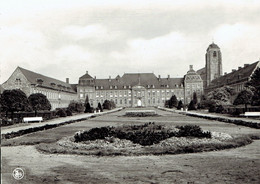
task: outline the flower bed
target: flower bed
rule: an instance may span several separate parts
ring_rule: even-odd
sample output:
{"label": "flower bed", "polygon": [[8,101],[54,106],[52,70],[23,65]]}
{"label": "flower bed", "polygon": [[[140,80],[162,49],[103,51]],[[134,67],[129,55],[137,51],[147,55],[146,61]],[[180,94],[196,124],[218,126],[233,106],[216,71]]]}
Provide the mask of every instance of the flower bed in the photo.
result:
{"label": "flower bed", "polygon": [[[54,153],[83,154],[84,155],[97,155],[101,156],[108,155],[147,155],[152,154],[156,155],[161,154],[171,154],[188,153],[206,151],[219,150],[229,148],[233,148],[251,143],[253,141],[248,137],[233,137],[225,133],[215,132],[203,132],[199,126],[189,125],[178,127],[168,127],[160,125],[156,125],[153,123],[148,123],[150,124],[115,127],[106,127],[96,128],[83,132],[77,132],[73,137],[66,137],[53,144],[42,144],[37,146],[38,150]],[[150,137],[154,132],[158,136],[154,139]],[[121,133],[125,131],[125,134]]]}
{"label": "flower bed", "polygon": [[157,116],[157,115],[156,111],[152,110],[130,110],[132,111],[127,111],[125,112],[125,116],[130,117],[142,117],[153,116]]}

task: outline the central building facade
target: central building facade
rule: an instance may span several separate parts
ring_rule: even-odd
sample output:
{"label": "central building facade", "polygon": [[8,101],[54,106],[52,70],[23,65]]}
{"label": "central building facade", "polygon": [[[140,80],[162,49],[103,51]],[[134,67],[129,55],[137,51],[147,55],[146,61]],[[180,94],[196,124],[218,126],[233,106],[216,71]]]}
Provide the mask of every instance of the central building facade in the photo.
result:
{"label": "central building facade", "polygon": [[150,106],[164,106],[166,100],[168,100],[174,95],[180,100],[184,103],[189,103],[192,98],[194,92],[196,92],[199,100],[203,92],[203,82],[201,78],[193,69],[191,64],[190,69],[186,75],[182,78],[171,78],[169,74],[167,78],[161,78],[160,74],[158,77],[153,73],[125,73],[121,78],[119,75],[115,78],[99,79],[93,78],[88,72],[79,78],[79,82],[77,86],[78,98],[83,102],[88,98],[91,105],[95,107],[100,103],[102,104],[105,100],[109,100],[113,101],[119,107],[127,107]]}

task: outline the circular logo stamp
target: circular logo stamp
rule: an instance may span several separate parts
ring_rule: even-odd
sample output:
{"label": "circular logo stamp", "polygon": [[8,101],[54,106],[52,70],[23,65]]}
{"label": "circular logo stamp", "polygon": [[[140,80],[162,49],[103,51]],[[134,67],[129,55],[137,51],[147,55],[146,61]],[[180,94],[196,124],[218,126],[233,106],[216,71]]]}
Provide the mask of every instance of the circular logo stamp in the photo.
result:
{"label": "circular logo stamp", "polygon": [[12,174],[15,179],[17,180],[21,180],[24,176],[24,172],[22,168],[16,168],[14,169]]}

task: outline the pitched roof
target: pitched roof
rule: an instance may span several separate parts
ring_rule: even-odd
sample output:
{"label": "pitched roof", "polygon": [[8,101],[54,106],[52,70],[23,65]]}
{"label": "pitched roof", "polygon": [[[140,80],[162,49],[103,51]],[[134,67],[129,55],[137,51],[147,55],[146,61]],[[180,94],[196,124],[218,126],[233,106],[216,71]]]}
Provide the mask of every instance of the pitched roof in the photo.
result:
{"label": "pitched roof", "polygon": [[93,79],[93,77],[88,74],[88,72],[85,73],[87,74],[85,74],[78,79],[91,79],[89,78]]}
{"label": "pitched roof", "polygon": [[[41,74],[33,72],[29,70],[19,67],[18,68],[23,74],[26,78],[31,84],[37,84],[43,87],[51,88],[53,89],[60,90],[60,87],[62,91],[70,92],[75,93],[75,92],[70,84],[67,83],[50,77],[45,76]],[[41,80],[41,81],[40,85],[37,81]]]}
{"label": "pitched roof", "polygon": [[101,87],[102,85],[103,89],[110,89],[110,86],[112,86],[114,90],[116,85],[117,89],[128,89],[134,86],[138,85],[143,86],[147,88],[155,88],[157,89],[162,88],[166,88],[166,84],[167,86],[168,84],[169,88],[174,88],[178,85],[180,87],[183,82],[183,78],[158,78],[152,73],[127,73],[122,76],[123,77],[118,76],[114,79],[95,79],[95,86]]}
{"label": "pitched roof", "polygon": [[244,67],[240,69],[227,74],[216,79],[212,80],[209,86],[210,87],[212,87],[220,85],[227,85],[239,82],[240,81],[244,81],[249,79],[249,78],[252,74],[258,65],[259,67],[260,65],[260,61],[258,61],[254,63],[249,65],[245,65]]}

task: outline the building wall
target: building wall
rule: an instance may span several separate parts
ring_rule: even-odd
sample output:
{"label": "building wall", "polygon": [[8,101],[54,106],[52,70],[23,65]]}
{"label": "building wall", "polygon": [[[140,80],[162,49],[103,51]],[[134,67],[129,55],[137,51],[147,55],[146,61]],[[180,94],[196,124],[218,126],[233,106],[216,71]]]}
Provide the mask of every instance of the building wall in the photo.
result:
{"label": "building wall", "polygon": [[37,85],[32,85],[27,79],[21,71],[17,68],[5,83],[2,85],[4,89],[9,90],[15,89],[19,89],[23,91],[26,95],[28,97],[32,94],[37,93],[41,93],[45,95],[50,102],[53,110],[57,108],[68,107],[70,101],[79,99],[78,98],[76,93],[65,92],[60,90],[52,89]]}
{"label": "building wall", "polygon": [[100,90],[102,89],[96,89],[92,87],[82,86],[78,86],[78,96],[81,102],[85,102],[86,96],[88,95],[90,103],[93,102],[90,106],[97,107],[100,102],[102,105],[105,100],[109,100],[114,101],[117,107],[126,107],[137,106],[137,99],[141,97],[142,105],[143,106],[164,106],[166,100],[170,100],[171,96],[176,95],[177,99],[180,100],[184,101],[184,88],[182,87],[170,89],[171,88],[159,89],[155,89],[145,88],[142,86],[141,90],[138,90],[134,87],[130,89],[114,89],[110,90],[106,89]]}

